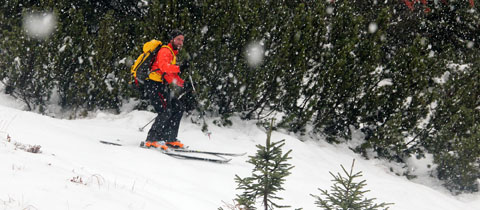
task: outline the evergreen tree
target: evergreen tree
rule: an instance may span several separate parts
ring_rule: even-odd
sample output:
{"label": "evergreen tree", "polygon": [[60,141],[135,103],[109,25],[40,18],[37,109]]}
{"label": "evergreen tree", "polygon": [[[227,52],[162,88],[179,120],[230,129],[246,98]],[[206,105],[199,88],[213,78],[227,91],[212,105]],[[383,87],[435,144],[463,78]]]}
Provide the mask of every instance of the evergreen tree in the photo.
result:
{"label": "evergreen tree", "polygon": [[429,88],[433,83],[432,79],[440,74],[442,70],[442,63],[429,56],[428,44],[422,38],[418,38],[410,46],[397,50],[397,54],[385,67],[380,74],[382,79],[381,84],[373,90],[367,103],[369,109],[364,122],[365,124],[376,123],[368,126],[369,129],[366,143],[362,147],[374,148],[379,156],[404,162],[404,157],[408,157],[411,152],[418,152],[417,148],[421,146],[418,142],[419,138],[414,138],[416,141],[405,141],[411,136],[419,136],[426,128],[419,129],[418,124],[420,120],[425,118],[428,112],[428,105],[433,102],[433,98]]}
{"label": "evergreen tree", "polygon": [[[51,51],[52,45],[48,37],[46,38],[31,36],[26,32],[30,29],[25,28],[24,24],[28,24],[29,19],[24,19],[24,23],[18,18],[13,18],[8,20],[12,25],[8,27],[10,30],[4,30],[3,33],[4,38],[0,46],[3,55],[4,69],[0,79],[5,79],[6,86],[5,89],[6,93],[18,98],[25,102],[28,110],[34,110],[43,113],[51,94],[52,84],[52,67],[51,63],[52,59]],[[35,8],[22,10],[20,17],[27,17],[35,12]],[[34,13],[41,18],[45,18],[47,13]]]}
{"label": "evergreen tree", "polygon": [[242,178],[236,175],[235,180],[238,184],[237,189],[243,190],[242,194],[237,196],[236,202],[244,208],[249,209],[256,209],[255,204],[257,199],[261,200],[262,205],[265,210],[276,208],[281,208],[290,207],[277,204],[274,200],[283,200],[275,194],[285,189],[282,186],[285,181],[285,177],[289,175],[293,166],[286,162],[292,157],[289,157],[291,150],[283,154],[282,149],[285,140],[275,142],[271,142],[271,136],[273,128],[273,119],[270,125],[270,129],[267,134],[266,146],[257,145],[258,150],[255,156],[251,156],[248,162],[254,165],[251,177]]}
{"label": "evergreen tree", "polygon": [[345,175],[344,177],[339,173],[336,175],[331,172],[329,172],[334,179],[332,180],[334,183],[331,187],[331,191],[319,189],[323,196],[312,195],[316,200],[315,204],[324,209],[331,210],[374,210],[383,208],[388,209],[387,205],[393,205],[390,203],[382,203],[378,204],[374,203],[375,198],[365,198],[365,193],[369,192],[369,190],[364,190],[366,183],[366,179],[359,182],[354,181],[362,176],[362,172],[353,173],[353,169],[355,161],[353,159],[352,165],[350,171],[347,171],[341,164],[341,167]]}
{"label": "evergreen tree", "polygon": [[419,32],[425,37],[429,37],[431,40],[432,49],[438,53],[443,53],[446,51],[455,50],[456,52],[452,58],[458,59],[459,62],[470,61],[472,60],[471,48],[479,48],[480,43],[477,37],[480,32],[480,28],[476,25],[480,20],[480,14],[465,1],[447,1],[434,5],[429,5],[431,11],[422,15],[420,28],[418,27]]}
{"label": "evergreen tree", "polygon": [[438,90],[437,101],[437,107],[432,115],[431,126],[437,132],[430,132],[424,141],[424,146],[430,153],[434,154],[434,162],[438,165],[435,171],[438,178],[444,181],[446,188],[457,194],[461,192],[477,192],[479,188],[477,180],[480,178],[480,168],[477,161],[480,157],[480,149],[478,145],[479,134],[480,132],[478,124],[480,120],[480,113],[479,109],[480,105],[479,91],[480,79],[479,69],[476,64],[470,68],[462,69],[452,68],[448,81]]}
{"label": "evergreen tree", "polygon": [[[378,66],[378,63],[382,60],[383,48],[387,43],[382,40],[390,18],[385,10],[389,8],[382,8],[378,5],[365,5],[360,1],[336,1],[326,5],[328,11],[324,17],[327,23],[328,32],[324,35],[326,40],[322,44],[322,54],[316,56],[313,73],[307,93],[311,99],[309,105],[314,112],[312,120],[317,131],[321,131],[327,135],[329,141],[337,141],[336,136],[345,139],[350,138],[350,126],[358,127],[361,111],[365,106],[363,97],[369,96],[372,83],[375,83],[375,78],[371,76]],[[368,26],[374,22],[378,29],[370,31]],[[378,18],[371,14],[379,14]]]}
{"label": "evergreen tree", "polygon": [[98,35],[93,42],[93,51],[89,58],[92,63],[89,67],[89,77],[94,85],[89,91],[88,107],[91,109],[95,108],[106,109],[114,109],[119,107],[121,98],[120,91],[121,83],[118,82],[119,77],[118,76],[119,71],[125,71],[125,69],[118,70],[118,61],[120,60],[120,56],[116,50],[117,46],[111,42],[116,42],[115,32],[117,31],[115,21],[113,18],[114,11],[110,9],[100,21]]}
{"label": "evergreen tree", "polygon": [[87,105],[90,87],[93,85],[87,67],[91,64],[89,59],[92,51],[91,37],[88,33],[88,26],[84,19],[83,10],[72,8],[65,12],[69,15],[59,23],[59,32],[57,36],[59,36],[61,41],[57,46],[58,52],[55,59],[55,80],[57,83],[60,105],[66,110],[80,110]]}

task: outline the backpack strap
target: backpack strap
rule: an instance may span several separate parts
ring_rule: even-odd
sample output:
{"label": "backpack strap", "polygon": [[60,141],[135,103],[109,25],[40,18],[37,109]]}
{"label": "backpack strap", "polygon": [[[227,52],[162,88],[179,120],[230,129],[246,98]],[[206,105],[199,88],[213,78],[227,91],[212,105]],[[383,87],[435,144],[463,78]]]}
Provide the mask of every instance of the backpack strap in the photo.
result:
{"label": "backpack strap", "polygon": [[[176,57],[175,52],[174,54],[172,47],[171,49],[168,45],[164,45],[160,48],[168,48],[172,54],[173,55],[173,59],[171,63],[173,65],[177,64],[176,63]],[[154,72],[157,72],[161,70],[159,69],[153,69],[155,70],[151,70],[150,74]],[[161,76],[163,82],[163,78],[166,73],[164,73]],[[152,61],[152,65],[153,63],[155,61]],[[155,57],[154,59],[156,59]],[[148,77],[147,78],[148,80]]]}
{"label": "backpack strap", "polygon": [[168,48],[172,54],[173,55],[173,59],[171,63],[173,65],[177,64],[176,63],[176,57],[175,53],[174,53],[172,48],[169,48],[171,47],[167,45],[163,45],[162,48]]}

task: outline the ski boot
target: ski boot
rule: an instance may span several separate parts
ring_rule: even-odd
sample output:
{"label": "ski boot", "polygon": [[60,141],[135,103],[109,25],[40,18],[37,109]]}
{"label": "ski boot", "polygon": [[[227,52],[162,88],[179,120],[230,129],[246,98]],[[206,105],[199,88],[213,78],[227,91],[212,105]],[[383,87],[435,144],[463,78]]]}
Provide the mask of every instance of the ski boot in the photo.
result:
{"label": "ski boot", "polygon": [[167,149],[168,151],[168,146],[166,145],[164,141],[145,141],[145,147],[148,148],[152,147],[166,151]]}
{"label": "ski boot", "polygon": [[169,142],[165,142],[166,145],[171,148],[178,149],[184,149],[184,144],[177,140],[175,141]]}

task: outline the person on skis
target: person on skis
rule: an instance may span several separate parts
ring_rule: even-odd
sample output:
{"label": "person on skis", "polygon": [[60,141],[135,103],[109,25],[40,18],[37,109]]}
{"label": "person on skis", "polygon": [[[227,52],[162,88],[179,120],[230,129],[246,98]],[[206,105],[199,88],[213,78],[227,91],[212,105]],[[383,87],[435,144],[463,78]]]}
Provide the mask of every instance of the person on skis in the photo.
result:
{"label": "person on skis", "polygon": [[177,148],[182,148],[185,146],[177,139],[180,123],[185,107],[181,100],[184,84],[184,80],[179,75],[183,67],[178,66],[176,62],[176,56],[183,45],[184,39],[183,33],[179,30],[174,29],[170,34],[168,45],[164,45],[157,53],[155,60],[151,66],[151,71],[145,85],[145,90],[151,104],[158,114],[148,133],[145,143],[146,148],[152,147],[166,150],[170,147]]}

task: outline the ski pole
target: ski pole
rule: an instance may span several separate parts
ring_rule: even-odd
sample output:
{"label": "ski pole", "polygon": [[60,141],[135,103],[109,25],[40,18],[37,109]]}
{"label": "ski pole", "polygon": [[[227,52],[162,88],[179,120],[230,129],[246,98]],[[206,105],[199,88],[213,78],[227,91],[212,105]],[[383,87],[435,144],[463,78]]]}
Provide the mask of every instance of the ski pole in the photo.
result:
{"label": "ski pole", "polygon": [[194,94],[193,94],[197,101],[198,106],[199,104],[200,113],[200,117],[201,117],[203,121],[202,132],[203,132],[208,135],[209,139],[211,136],[212,132],[209,131],[204,117],[205,112],[203,107],[198,101],[198,99],[196,95],[196,90],[191,75],[189,75],[189,77],[192,87]]}
{"label": "ski pole", "polygon": [[196,93],[196,90],[194,86],[193,80],[190,74],[189,77],[189,78],[192,85],[193,92]]}
{"label": "ski pole", "polygon": [[143,132],[144,128],[146,127],[156,119],[157,118],[153,118],[152,120],[142,127],[140,128],[139,129],[140,132]]}

